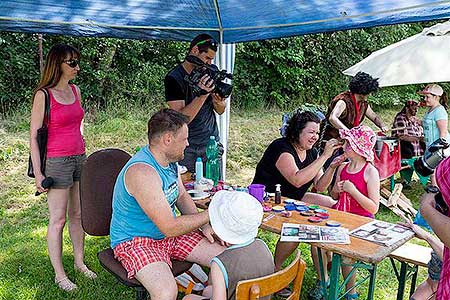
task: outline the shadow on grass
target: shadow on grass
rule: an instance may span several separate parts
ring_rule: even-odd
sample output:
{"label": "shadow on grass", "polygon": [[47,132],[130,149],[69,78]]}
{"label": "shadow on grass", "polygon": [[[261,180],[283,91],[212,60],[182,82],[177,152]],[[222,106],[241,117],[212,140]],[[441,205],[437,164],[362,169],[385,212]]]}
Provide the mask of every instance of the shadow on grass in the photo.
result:
{"label": "shadow on grass", "polygon": [[8,214],[2,225],[0,232],[0,266],[0,299],[134,299],[134,290],[123,286],[111,275],[101,267],[96,256],[97,252],[107,247],[109,243],[109,238],[87,237],[85,248],[85,263],[98,274],[98,278],[94,281],[87,279],[73,269],[73,251],[66,228],[64,232],[63,245],[63,263],[68,277],[78,285],[78,291],[67,293],[59,289],[54,283],[54,273],[47,254],[46,235],[47,220],[43,216],[42,210],[46,208],[45,203],[37,202],[35,204],[12,214]]}

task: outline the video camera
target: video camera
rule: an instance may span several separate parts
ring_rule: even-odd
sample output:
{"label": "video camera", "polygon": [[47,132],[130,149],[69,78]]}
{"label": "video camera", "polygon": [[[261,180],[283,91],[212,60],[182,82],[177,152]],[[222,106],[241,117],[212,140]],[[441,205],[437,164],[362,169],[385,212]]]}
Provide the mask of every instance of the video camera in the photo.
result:
{"label": "video camera", "polygon": [[441,161],[450,156],[450,145],[445,138],[440,138],[433,142],[429,147],[425,154],[414,162],[414,167],[417,173],[423,176],[428,176],[433,174],[434,170]]}
{"label": "video camera", "polygon": [[212,93],[216,93],[223,98],[227,98],[231,94],[232,90],[232,85],[222,82],[227,78],[232,80],[232,75],[225,70],[219,70],[217,66],[212,64],[212,65],[207,64],[197,57],[189,54],[186,58],[188,62],[195,65],[195,67],[190,74],[186,75],[184,79],[189,85],[192,89],[194,96],[198,97],[198,96],[207,94],[207,92],[199,87],[198,84],[204,75],[208,75],[212,81],[215,87]]}

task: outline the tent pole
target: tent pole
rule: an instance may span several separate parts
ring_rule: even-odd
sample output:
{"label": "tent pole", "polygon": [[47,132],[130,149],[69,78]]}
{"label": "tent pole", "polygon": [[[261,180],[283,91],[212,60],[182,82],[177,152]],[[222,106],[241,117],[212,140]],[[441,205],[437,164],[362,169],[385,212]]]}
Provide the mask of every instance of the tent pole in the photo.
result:
{"label": "tent pole", "polygon": [[43,36],[42,34],[38,34],[38,49],[39,61],[40,73],[42,76],[43,68]]}

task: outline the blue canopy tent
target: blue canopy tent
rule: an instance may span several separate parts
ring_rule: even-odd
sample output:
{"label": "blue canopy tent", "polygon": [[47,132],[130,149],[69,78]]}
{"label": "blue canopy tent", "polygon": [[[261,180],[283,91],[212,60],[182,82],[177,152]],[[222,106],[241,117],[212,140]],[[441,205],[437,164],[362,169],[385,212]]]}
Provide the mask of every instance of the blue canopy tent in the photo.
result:
{"label": "blue canopy tent", "polygon": [[[216,59],[220,68],[232,71],[234,62],[234,47],[233,43],[285,37],[308,34],[430,20],[450,18],[450,1],[424,0],[375,0],[371,1],[351,0],[217,0],[88,0],[0,0],[0,31],[54,34],[91,37],[109,37],[134,39],[189,40],[199,33],[209,33],[222,43]],[[227,110],[219,119],[219,126],[222,142],[227,145],[229,117],[229,104]]]}

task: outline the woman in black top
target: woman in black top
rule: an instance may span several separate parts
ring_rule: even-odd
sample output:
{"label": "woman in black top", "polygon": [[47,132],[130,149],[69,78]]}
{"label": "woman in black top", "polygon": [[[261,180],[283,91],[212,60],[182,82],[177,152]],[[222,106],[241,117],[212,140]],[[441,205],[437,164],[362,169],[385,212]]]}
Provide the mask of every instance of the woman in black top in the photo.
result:
{"label": "woman in black top", "polygon": [[266,150],[260,162],[258,163],[253,183],[265,184],[267,192],[275,192],[275,184],[281,184],[281,195],[283,196],[325,206],[331,206],[336,202],[330,197],[314,193],[307,193],[307,191],[313,183],[319,192],[324,191],[326,186],[332,178],[334,171],[338,164],[337,162],[332,165],[329,172],[323,172],[322,168],[325,162],[340,146],[337,140],[332,139],[327,142],[323,154],[319,156],[317,150],[313,147],[318,138],[319,126],[320,119],[312,112],[296,112],[289,121],[286,131],[286,137],[280,138],[272,142]]}
{"label": "woman in black top", "polygon": [[[319,119],[313,112],[296,112],[289,121],[285,137],[273,141],[266,150],[260,162],[258,163],[253,183],[265,184],[267,192],[275,192],[275,184],[281,184],[281,192],[282,196],[305,201],[305,202],[330,207],[336,203],[331,197],[315,193],[307,192],[310,187],[313,183],[317,191],[321,192],[325,190],[332,180],[335,169],[345,160],[344,156],[340,156],[335,159],[324,173],[322,169],[325,162],[332,156],[334,151],[342,146],[339,143],[336,139],[331,139],[325,143],[324,152],[319,157],[317,149],[313,148],[319,137]],[[283,263],[286,259],[297,247],[299,243],[295,242],[282,242],[278,241],[275,252],[275,265],[276,271],[280,270]],[[317,270],[319,270],[317,251],[313,246],[312,251],[313,259]]]}

